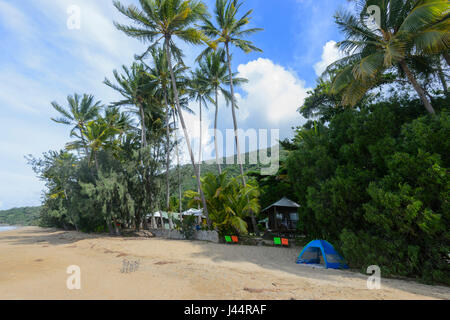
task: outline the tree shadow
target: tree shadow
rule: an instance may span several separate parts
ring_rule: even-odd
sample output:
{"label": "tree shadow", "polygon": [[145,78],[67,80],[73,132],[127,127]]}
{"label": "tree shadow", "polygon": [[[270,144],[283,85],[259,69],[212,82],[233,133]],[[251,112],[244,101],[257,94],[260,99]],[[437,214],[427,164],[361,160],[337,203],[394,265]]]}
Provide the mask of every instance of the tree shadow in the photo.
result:
{"label": "tree shadow", "polygon": [[89,239],[100,238],[105,236],[79,233],[74,231],[67,231],[55,229],[33,228],[25,228],[13,230],[14,235],[9,235],[9,232],[0,233],[0,242],[7,243],[13,245],[36,245],[38,244],[56,246],[71,244],[82,240]]}
{"label": "tree shadow", "polygon": [[[230,245],[213,244],[196,242],[196,245],[200,247],[203,251],[191,255],[195,258],[207,258],[215,262],[241,262],[254,264],[264,269],[277,272],[285,272],[290,274],[308,279],[313,279],[331,282],[333,285],[346,287],[346,280],[362,280],[363,287],[361,289],[366,289],[365,283],[370,275],[365,275],[356,270],[340,270],[320,268],[297,264],[296,261],[301,251],[301,248],[285,248],[260,246]],[[381,281],[382,289],[387,288],[399,290],[410,293],[441,299],[450,299],[450,288],[443,286],[432,286],[419,283],[411,279],[404,280],[388,278],[388,279],[382,277]]]}

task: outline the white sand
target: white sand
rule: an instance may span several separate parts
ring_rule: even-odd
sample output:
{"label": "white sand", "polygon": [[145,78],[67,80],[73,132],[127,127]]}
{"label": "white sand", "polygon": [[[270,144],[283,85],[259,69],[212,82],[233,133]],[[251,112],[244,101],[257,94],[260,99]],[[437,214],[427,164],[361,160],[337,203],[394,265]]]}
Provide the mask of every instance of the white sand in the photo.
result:
{"label": "white sand", "polygon": [[[356,272],[319,269],[297,265],[295,261],[300,249],[220,245],[211,243],[150,239],[102,237],[77,233],[31,227],[0,233],[0,299],[252,299],[431,299],[450,299],[450,288],[441,286],[429,286],[410,281],[383,279],[381,290],[368,290],[366,285],[367,277]],[[81,269],[81,290],[68,290],[66,284],[67,277],[66,270],[69,265],[78,265]],[[124,259],[131,262],[139,261],[140,265],[137,271],[129,273],[121,273]]]}

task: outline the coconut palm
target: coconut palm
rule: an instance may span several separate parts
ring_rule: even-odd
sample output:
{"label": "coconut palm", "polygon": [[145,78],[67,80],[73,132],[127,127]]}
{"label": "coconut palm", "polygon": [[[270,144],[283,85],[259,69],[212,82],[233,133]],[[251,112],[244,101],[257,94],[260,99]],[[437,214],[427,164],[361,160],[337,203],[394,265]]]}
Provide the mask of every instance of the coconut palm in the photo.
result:
{"label": "coconut palm", "polygon": [[141,63],[133,63],[131,67],[122,66],[124,74],[119,74],[117,70],[112,71],[117,84],[113,84],[109,79],[105,78],[104,83],[105,84],[118,92],[125,98],[120,101],[112,103],[113,106],[127,106],[131,107],[130,111],[135,112],[134,108],[138,107],[137,113],[139,117],[141,126],[141,147],[147,147],[147,132],[145,122],[145,110],[148,106],[148,102],[152,96],[153,85],[149,77],[145,71],[145,66]]}
{"label": "coconut palm", "polygon": [[[400,74],[405,76],[412,85],[429,113],[434,114],[435,112],[425,92],[411,68],[422,55],[433,53],[444,53],[448,51],[450,40],[450,36],[448,32],[450,22],[448,18],[448,0],[368,0],[359,2],[360,16],[348,12],[336,13],[336,22],[346,36],[346,40],[339,42],[338,47],[349,55],[335,64],[344,63],[348,65],[333,79],[332,94],[342,94],[343,104],[354,106],[364,96],[366,92],[380,83],[386,71],[397,68]],[[368,25],[369,15],[368,8],[373,5],[378,6],[382,15],[378,25]]]}
{"label": "coconut palm", "polygon": [[[102,149],[114,149],[116,147],[114,142],[111,142],[111,137],[119,133],[119,130],[110,126],[107,121],[103,118],[100,117],[87,123],[81,134],[85,137],[87,148],[90,150],[88,160],[90,164],[93,160],[94,162],[98,173],[99,171],[99,165],[97,156],[99,151]],[[79,140],[78,141],[70,142],[66,145],[66,150],[76,150],[84,146]]]}
{"label": "coconut palm", "polygon": [[[241,234],[247,234],[247,224],[244,219],[253,212],[260,212],[260,206],[259,201],[260,191],[255,180],[251,180],[243,187],[242,180],[238,177],[234,178],[230,178],[226,170],[222,174],[216,175],[209,173],[202,179],[205,193],[213,224],[220,232],[225,233],[236,231]],[[189,205],[192,206],[196,204],[198,200],[198,193],[188,190],[185,194],[187,198],[190,198]]]}
{"label": "coconut palm", "polygon": [[105,109],[104,119],[108,126],[116,132],[117,132],[117,136],[111,136],[110,139],[111,144],[118,143],[122,142],[128,133],[135,131],[136,128],[134,127],[132,118],[129,114],[120,111],[119,107],[112,106]]}
{"label": "coconut palm", "polygon": [[[162,98],[164,104],[166,119],[166,197],[166,209],[169,213],[170,205],[170,145],[170,117],[172,110],[169,104],[170,96],[170,73],[166,53],[162,48],[153,48],[150,52],[151,58],[153,62],[153,66],[147,68],[147,73],[152,81],[156,86],[158,95]],[[176,64],[173,71],[176,76],[177,82],[178,80],[177,86],[182,85],[186,80],[183,76],[183,74],[187,68],[181,64]]]}
{"label": "coconut palm", "polygon": [[99,112],[103,107],[100,101],[94,102],[94,96],[85,94],[81,97],[80,95],[75,93],[73,96],[68,95],[67,100],[70,109],[66,109],[56,102],[51,103],[54,109],[58,111],[62,116],[58,118],[51,118],[54,122],[73,126],[71,133],[72,138],[75,136],[81,139],[82,148],[88,156],[87,144],[82,133],[86,127],[86,123],[96,118]]}
{"label": "coconut palm", "polygon": [[127,26],[115,22],[115,26],[129,36],[151,44],[146,52],[157,46],[162,39],[164,41],[163,46],[166,53],[173,89],[175,104],[177,108],[178,114],[184,133],[190,156],[200,191],[205,214],[208,218],[208,213],[205,200],[201,186],[201,182],[200,177],[193,153],[190,145],[190,141],[182,111],[174,71],[173,73],[172,54],[177,60],[181,60],[182,53],[177,47],[174,41],[174,37],[192,44],[198,44],[208,40],[202,33],[192,25],[206,14],[206,7],[202,2],[191,0],[139,0],[141,8],[140,9],[133,5],[126,7],[122,5],[119,1],[114,1],[115,7],[124,15],[132,20],[137,26]]}
{"label": "coconut palm", "polygon": [[205,80],[202,75],[200,70],[198,69],[193,72],[191,72],[191,76],[189,80],[188,92],[190,99],[195,101],[199,103],[199,140],[199,151],[198,166],[199,174],[201,171],[202,155],[203,139],[202,124],[203,120],[202,116],[203,108],[204,106],[208,110],[208,102],[211,102],[212,100],[211,96],[213,89]]}
{"label": "coconut palm", "polygon": [[[220,44],[224,45],[226,54],[230,86],[233,123],[235,132],[235,140],[237,157],[243,182],[245,187],[246,183],[241,158],[238,133],[238,127],[236,115],[236,107],[234,87],[230,48],[232,44],[246,53],[254,52],[262,52],[262,50],[253,45],[253,43],[242,38],[263,30],[259,28],[254,28],[244,29],[250,22],[253,10],[250,10],[240,18],[237,17],[239,11],[244,3],[237,0],[216,0],[216,4],[214,14],[217,26],[206,17],[203,18],[204,25],[200,29],[209,37],[214,39],[213,44],[202,53],[199,59],[213,50],[211,49]],[[251,213],[253,228],[258,234],[256,219]]]}
{"label": "coconut palm", "polygon": [[[217,130],[219,106],[218,99],[220,92],[228,104],[231,100],[231,95],[229,91],[225,89],[223,85],[228,85],[230,84],[227,65],[225,62],[225,51],[222,49],[218,49],[217,51],[206,54],[199,62],[200,73],[206,83],[207,82],[213,88],[215,97],[214,98],[215,111],[214,130],[215,151],[216,157],[216,161],[218,168],[219,174],[221,174],[222,170],[219,158],[219,153],[217,139]],[[236,72],[233,75],[233,84],[237,85],[249,81],[243,78],[238,78]]]}

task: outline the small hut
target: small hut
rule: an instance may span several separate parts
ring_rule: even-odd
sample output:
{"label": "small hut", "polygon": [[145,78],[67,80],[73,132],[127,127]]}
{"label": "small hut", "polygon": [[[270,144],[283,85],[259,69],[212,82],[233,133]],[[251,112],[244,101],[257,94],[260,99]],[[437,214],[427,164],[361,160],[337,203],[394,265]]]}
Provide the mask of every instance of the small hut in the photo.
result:
{"label": "small hut", "polygon": [[274,232],[296,232],[297,224],[299,220],[298,209],[300,205],[285,197],[282,198],[282,199],[263,210],[262,210],[261,214],[268,214],[268,230]]}

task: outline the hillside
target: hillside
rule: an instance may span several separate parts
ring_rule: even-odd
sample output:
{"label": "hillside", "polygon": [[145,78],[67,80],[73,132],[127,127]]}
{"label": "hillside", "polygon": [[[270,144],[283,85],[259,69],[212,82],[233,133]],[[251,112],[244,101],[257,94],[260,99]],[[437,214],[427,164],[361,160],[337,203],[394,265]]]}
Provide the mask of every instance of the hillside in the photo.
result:
{"label": "hillside", "polygon": [[36,225],[39,218],[40,207],[24,207],[22,208],[15,208],[8,210],[0,211],[0,224],[16,225],[27,226],[32,226]]}
{"label": "hillside", "polygon": [[[195,177],[194,171],[192,166],[190,163],[181,166],[181,181],[182,191],[193,190],[197,190],[197,183]],[[259,163],[257,164],[248,164],[250,155],[250,154],[246,152],[245,157],[244,172],[246,173],[255,171],[258,172],[264,167],[268,167],[269,166],[264,166]],[[177,196],[178,188],[178,176],[177,167],[171,169],[171,196]],[[212,164],[209,160],[208,163],[202,163],[201,168],[201,176],[204,176],[209,173],[218,174],[218,168],[216,163]],[[236,164],[230,165],[222,164],[222,169],[223,171],[227,170],[232,176],[238,176],[240,173],[239,166]],[[283,161],[286,156],[286,151],[282,150],[280,146],[280,160]],[[237,163],[236,156],[234,156],[234,163]],[[227,163],[227,159],[223,159],[223,163]],[[265,151],[260,152],[267,152],[267,150],[263,150]]]}

